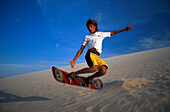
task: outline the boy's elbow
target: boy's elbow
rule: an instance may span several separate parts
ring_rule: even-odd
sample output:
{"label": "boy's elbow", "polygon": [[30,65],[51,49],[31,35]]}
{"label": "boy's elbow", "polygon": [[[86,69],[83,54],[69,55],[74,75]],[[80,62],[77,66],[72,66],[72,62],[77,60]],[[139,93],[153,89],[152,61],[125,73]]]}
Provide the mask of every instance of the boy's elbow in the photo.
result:
{"label": "boy's elbow", "polygon": [[113,32],[111,32],[110,35],[115,35],[115,33]]}

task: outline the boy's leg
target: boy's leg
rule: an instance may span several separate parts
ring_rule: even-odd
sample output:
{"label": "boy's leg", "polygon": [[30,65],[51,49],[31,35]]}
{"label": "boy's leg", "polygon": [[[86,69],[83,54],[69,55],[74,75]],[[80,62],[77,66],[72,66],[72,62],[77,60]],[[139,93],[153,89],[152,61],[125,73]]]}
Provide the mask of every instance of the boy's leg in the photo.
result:
{"label": "boy's leg", "polygon": [[107,70],[106,66],[104,65],[102,65],[99,69],[99,71],[94,74],[93,75],[88,77],[89,79],[97,77],[99,77],[106,74]]}
{"label": "boy's leg", "polygon": [[[95,75],[90,76],[87,78],[87,82],[89,82],[89,80],[95,78],[95,77],[99,77],[106,74],[107,70],[106,66],[104,65],[102,65],[99,69],[99,71],[94,74]],[[92,84],[88,84],[88,87],[91,88],[92,86]]]}
{"label": "boy's leg", "polygon": [[98,70],[98,66],[96,65],[94,65],[94,66],[90,68],[86,68],[79,70],[75,72],[72,72],[72,76],[77,76],[78,74],[89,73],[93,73],[97,71]]}
{"label": "boy's leg", "polygon": [[[89,73],[93,73],[97,71],[98,69],[98,67],[99,66],[95,65],[94,66],[90,68],[86,68],[79,70],[75,72],[72,72],[71,75],[73,76],[77,76],[78,74]],[[72,78],[68,77],[70,83],[74,82],[73,81]]]}

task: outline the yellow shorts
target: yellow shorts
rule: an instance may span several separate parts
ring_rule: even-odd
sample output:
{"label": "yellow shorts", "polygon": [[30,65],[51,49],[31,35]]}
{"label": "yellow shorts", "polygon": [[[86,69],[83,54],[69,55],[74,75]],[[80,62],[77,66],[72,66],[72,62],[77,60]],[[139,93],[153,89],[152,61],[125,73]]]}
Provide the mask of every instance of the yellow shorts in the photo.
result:
{"label": "yellow shorts", "polygon": [[91,67],[95,65],[97,65],[99,67],[103,65],[106,67],[107,70],[108,66],[98,55],[93,53],[89,51],[87,51],[85,58],[87,63],[89,67]]}

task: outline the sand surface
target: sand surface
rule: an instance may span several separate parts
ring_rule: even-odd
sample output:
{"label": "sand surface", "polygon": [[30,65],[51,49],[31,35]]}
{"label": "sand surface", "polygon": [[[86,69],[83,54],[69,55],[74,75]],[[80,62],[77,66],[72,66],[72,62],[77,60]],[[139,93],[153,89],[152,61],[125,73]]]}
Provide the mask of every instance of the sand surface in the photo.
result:
{"label": "sand surface", "polygon": [[[104,88],[100,91],[88,89],[80,87],[72,86],[56,82],[53,77],[51,70],[49,70],[10,77],[0,79],[0,112],[170,112],[170,47],[148,51],[125,55],[120,56],[106,59],[105,60],[109,67],[107,74],[101,78],[104,84]],[[84,63],[82,64],[77,64],[75,69],[72,70],[70,66],[62,67],[60,68],[67,71],[73,71],[88,66]]]}

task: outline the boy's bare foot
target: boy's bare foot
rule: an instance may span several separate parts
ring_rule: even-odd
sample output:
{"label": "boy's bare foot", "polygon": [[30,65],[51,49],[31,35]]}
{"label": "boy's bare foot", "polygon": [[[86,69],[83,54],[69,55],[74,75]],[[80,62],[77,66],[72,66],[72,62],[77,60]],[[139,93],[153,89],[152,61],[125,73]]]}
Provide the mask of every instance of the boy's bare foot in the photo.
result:
{"label": "boy's bare foot", "polygon": [[92,88],[92,84],[88,84],[88,88],[91,89]]}
{"label": "boy's bare foot", "polygon": [[73,82],[72,78],[70,77],[68,77],[69,83],[72,84]]}
{"label": "boy's bare foot", "polygon": [[91,80],[93,80],[89,77],[88,76],[85,80],[85,84],[86,83],[88,88],[92,88],[92,85]]}
{"label": "boy's bare foot", "polygon": [[71,73],[67,75],[70,85],[71,84],[75,83],[73,81],[74,76],[72,74],[74,73]]}

